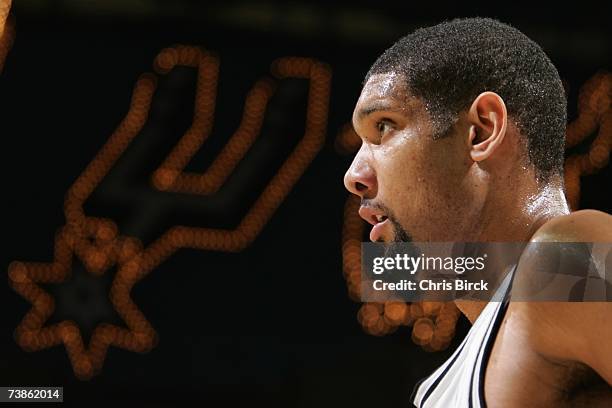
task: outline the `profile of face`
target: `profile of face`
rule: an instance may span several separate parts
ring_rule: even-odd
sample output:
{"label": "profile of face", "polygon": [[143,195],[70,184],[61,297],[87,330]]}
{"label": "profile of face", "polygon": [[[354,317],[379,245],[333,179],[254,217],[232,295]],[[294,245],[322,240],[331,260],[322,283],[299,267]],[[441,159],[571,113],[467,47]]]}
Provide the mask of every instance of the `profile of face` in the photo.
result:
{"label": "profile of face", "polygon": [[491,177],[502,177],[504,165],[500,163],[502,141],[506,132],[506,114],[504,102],[496,93],[488,92],[479,95],[470,108],[460,114],[451,129],[442,137],[436,137],[435,127],[425,104],[418,98],[410,95],[405,79],[398,73],[373,74],[366,82],[356,105],[352,119],[354,130],[362,140],[362,144],[344,178],[345,188],[361,198],[360,216],[373,225],[370,236],[371,241],[468,241],[477,239]]}

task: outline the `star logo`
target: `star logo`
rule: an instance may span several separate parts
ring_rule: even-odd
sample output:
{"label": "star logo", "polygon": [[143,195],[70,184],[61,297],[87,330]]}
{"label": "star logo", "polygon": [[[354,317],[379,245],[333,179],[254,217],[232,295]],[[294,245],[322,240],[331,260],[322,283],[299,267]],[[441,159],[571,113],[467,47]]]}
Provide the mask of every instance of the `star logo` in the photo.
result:
{"label": "star logo", "polygon": [[[13,289],[30,302],[32,306],[14,332],[16,341],[25,351],[36,351],[63,343],[66,349],[75,373],[80,379],[89,379],[101,369],[109,345],[136,352],[146,352],[155,345],[156,335],[154,330],[130,297],[130,291],[137,279],[141,250],[141,244],[136,239],[117,237],[113,222],[107,221],[99,221],[93,222],[89,219],[87,236],[78,235],[69,227],[64,227],[56,234],[54,259],[51,263],[13,262],[9,267],[9,282]],[[108,297],[114,310],[124,322],[126,327],[105,323],[98,324],[93,328],[88,344],[85,346],[83,332],[73,320],[63,320],[58,323],[48,324],[50,318],[56,310],[56,299],[40,285],[47,284],[65,284],[71,279],[74,269],[72,265],[75,258],[81,262],[89,276],[103,278],[113,266],[117,265],[118,272],[114,276]]]}

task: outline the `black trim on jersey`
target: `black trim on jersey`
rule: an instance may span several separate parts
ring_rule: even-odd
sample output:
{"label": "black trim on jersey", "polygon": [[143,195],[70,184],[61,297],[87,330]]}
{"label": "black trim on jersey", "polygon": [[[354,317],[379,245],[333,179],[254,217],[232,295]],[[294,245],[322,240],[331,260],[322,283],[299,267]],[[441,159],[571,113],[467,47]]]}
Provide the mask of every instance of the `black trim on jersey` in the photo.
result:
{"label": "black trim on jersey", "polygon": [[[483,378],[482,374],[484,370],[482,368],[484,365],[486,368],[486,364],[484,361],[484,354],[482,359],[479,358],[484,345],[486,349],[493,342],[489,341],[493,335],[493,326],[497,323],[499,315],[501,314],[501,305],[500,308],[496,310],[494,318],[490,321],[485,332],[485,336],[479,347],[478,352],[476,358],[474,362],[473,369],[471,374],[469,391],[468,404],[469,408],[473,407],[473,397],[472,399],[474,384],[474,379],[477,365],[480,360],[482,362],[481,369],[479,374],[479,378]],[[483,384],[479,384],[479,387]],[[491,331],[489,334],[489,329]]]}
{"label": "black trim on jersey", "polygon": [[[500,327],[509,305],[509,300],[517,265],[515,265],[511,273],[510,281],[504,297],[504,301],[495,319],[495,324],[493,327],[490,338],[496,339]],[[488,365],[488,360],[490,356],[495,340],[488,342],[485,348],[482,360],[483,362],[479,375],[479,385],[478,394],[481,406],[486,408],[485,392],[484,387],[486,369]]]}
{"label": "black trim on jersey", "polygon": [[[450,362],[443,371],[436,379],[427,390],[421,401],[419,405],[423,405],[444,376],[445,376],[448,371],[454,364],[461,353],[464,347],[467,342],[463,342]],[[428,379],[429,377],[424,378]]]}

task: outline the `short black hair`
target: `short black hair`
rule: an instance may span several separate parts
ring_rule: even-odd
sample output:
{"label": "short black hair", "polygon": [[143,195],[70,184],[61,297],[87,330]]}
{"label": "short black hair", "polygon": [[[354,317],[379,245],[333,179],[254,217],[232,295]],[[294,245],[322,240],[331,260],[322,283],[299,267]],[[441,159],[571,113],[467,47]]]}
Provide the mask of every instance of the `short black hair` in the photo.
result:
{"label": "short black hair", "polygon": [[366,82],[372,75],[392,72],[400,74],[405,78],[410,95],[418,97],[425,103],[434,124],[436,137],[443,137],[457,120],[459,112],[469,107],[473,101],[481,92],[492,91],[500,95],[506,104],[509,116],[526,140],[528,161],[534,166],[538,180],[546,182],[555,174],[562,175],[563,168],[565,133],[567,122],[567,103],[565,93],[557,70],[540,46],[514,27],[489,18],[461,18],[417,30],[401,39],[383,53],[373,65],[366,76]]}

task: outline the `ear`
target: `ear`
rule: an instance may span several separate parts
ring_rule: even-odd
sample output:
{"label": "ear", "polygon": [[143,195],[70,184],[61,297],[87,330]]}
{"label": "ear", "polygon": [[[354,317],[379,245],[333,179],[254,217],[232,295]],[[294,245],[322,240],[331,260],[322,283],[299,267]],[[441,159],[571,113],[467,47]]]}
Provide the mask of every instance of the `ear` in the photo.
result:
{"label": "ear", "polygon": [[481,161],[485,160],[492,155],[501,144],[506,134],[507,122],[507,112],[505,104],[502,98],[496,93],[487,91],[480,94],[473,102],[468,112],[468,120],[470,124],[468,140],[472,160],[477,161]]}

